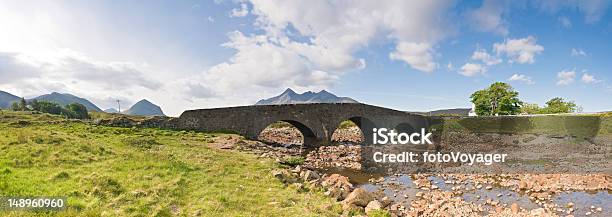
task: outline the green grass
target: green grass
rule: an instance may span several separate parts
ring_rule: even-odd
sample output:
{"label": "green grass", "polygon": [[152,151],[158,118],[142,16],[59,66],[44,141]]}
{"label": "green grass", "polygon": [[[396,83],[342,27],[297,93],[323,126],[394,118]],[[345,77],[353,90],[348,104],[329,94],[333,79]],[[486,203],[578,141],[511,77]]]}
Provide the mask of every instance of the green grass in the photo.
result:
{"label": "green grass", "polygon": [[604,114],[605,115],[557,115],[529,117],[504,116],[496,117],[483,117],[453,118],[445,119],[443,125],[443,130],[448,131],[462,131],[478,133],[499,133],[518,134],[522,133],[543,134],[557,136],[572,136],[586,138],[591,138],[597,136],[603,136],[608,137],[612,136],[612,116]]}
{"label": "green grass", "polygon": [[0,115],[0,181],[0,196],[64,196],[68,198],[68,207],[65,211],[57,212],[0,211],[0,216],[184,216],[200,214],[204,216],[337,216],[341,209],[318,191],[301,192],[286,187],[271,175],[271,171],[282,166],[269,159],[260,159],[255,156],[235,151],[211,149],[205,144],[212,137],[217,135],[195,132],[152,129],[105,127],[78,121],[69,121],[53,115],[3,111]]}

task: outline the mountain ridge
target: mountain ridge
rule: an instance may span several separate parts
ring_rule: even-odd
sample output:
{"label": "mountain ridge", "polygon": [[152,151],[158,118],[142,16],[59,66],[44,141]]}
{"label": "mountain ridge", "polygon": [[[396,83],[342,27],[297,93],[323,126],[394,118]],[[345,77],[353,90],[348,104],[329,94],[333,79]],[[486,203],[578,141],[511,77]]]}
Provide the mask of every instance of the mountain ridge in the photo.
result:
{"label": "mountain ridge", "polygon": [[86,99],[71,94],[65,93],[51,92],[53,93],[41,95],[37,97],[30,99],[26,100],[29,102],[35,99],[36,100],[41,100],[53,102],[57,103],[62,106],[64,106],[71,103],[78,103],[83,105],[88,109],[86,110],[91,111],[102,112],[102,109],[101,109],[93,103]]}
{"label": "mountain ridge", "polygon": [[318,92],[309,91],[299,94],[294,91],[290,88],[287,88],[284,92],[277,96],[265,99],[262,99],[256,102],[255,105],[267,105],[290,104],[297,104],[320,103],[360,103],[352,98],[346,97],[339,97],[325,90],[322,90]]}
{"label": "mountain ridge", "polygon": [[12,103],[20,100],[21,98],[17,96],[7,92],[3,91],[0,90],[0,108],[10,108],[10,107]]}

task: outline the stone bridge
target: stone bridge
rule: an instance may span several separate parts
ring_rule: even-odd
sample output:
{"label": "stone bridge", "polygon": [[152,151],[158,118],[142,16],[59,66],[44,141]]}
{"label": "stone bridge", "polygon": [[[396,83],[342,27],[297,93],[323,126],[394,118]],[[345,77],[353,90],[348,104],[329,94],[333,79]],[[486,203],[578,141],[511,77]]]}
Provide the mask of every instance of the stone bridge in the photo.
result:
{"label": "stone bridge", "polygon": [[342,121],[350,120],[357,124],[365,137],[365,142],[372,141],[373,128],[382,128],[395,129],[400,132],[416,132],[423,128],[428,128],[431,120],[426,116],[370,105],[355,103],[316,103],[314,104],[261,105],[206,109],[190,110],[183,112],[178,120],[178,128],[212,132],[233,132],[241,134],[247,138],[255,140],[266,127],[277,121],[285,121],[296,127],[303,134],[305,146],[313,146],[330,143],[332,134]]}

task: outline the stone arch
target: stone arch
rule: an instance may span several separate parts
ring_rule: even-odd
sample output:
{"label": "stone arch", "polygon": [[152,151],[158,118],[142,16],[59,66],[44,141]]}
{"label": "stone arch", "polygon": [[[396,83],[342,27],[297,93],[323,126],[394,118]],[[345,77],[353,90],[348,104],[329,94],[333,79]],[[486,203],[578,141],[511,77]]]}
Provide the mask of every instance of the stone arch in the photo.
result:
{"label": "stone arch", "polygon": [[[373,121],[369,118],[361,116],[351,116],[353,117],[346,118],[339,121],[333,126],[338,127],[344,120],[349,120],[356,124],[359,128],[361,132],[364,137],[362,144],[367,144],[372,143],[373,139],[372,137],[373,129],[378,127],[376,126],[379,126]],[[334,129],[334,130],[330,132],[332,133],[336,130],[334,127]]]}
{"label": "stone arch", "polygon": [[365,140],[364,135],[362,131],[356,123],[349,119],[341,121],[337,126],[334,126],[335,130],[331,132],[331,138],[332,143],[351,144],[362,144]]}
{"label": "stone arch", "polygon": [[318,141],[315,131],[310,127],[309,127],[305,124],[299,121],[288,119],[281,119],[279,120],[271,121],[267,124],[263,124],[257,132],[258,137],[266,128],[267,128],[273,124],[279,122],[285,122],[296,128],[302,136],[303,141],[302,139],[301,145],[304,146],[309,146],[318,145],[317,141]]}
{"label": "stone arch", "polygon": [[403,122],[405,123],[401,123],[395,126],[395,128],[394,128],[397,133],[406,133],[410,134],[415,132],[419,132],[419,129],[415,128],[412,124],[407,123]]}

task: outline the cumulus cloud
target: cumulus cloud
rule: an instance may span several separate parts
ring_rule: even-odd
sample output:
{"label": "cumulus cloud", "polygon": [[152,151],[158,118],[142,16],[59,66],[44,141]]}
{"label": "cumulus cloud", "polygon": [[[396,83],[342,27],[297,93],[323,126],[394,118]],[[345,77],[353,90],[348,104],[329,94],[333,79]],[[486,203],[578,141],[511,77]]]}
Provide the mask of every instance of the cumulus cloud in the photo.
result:
{"label": "cumulus cloud", "polygon": [[581,49],[572,48],[571,52],[571,56],[587,56],[587,53]]}
{"label": "cumulus cloud", "polygon": [[481,64],[469,63],[465,63],[461,68],[459,72],[459,74],[469,77],[470,77],[483,74],[485,73],[487,69],[483,66]]}
{"label": "cumulus cloud", "polygon": [[392,60],[402,60],[409,64],[414,68],[421,71],[428,72],[432,72],[436,68],[436,64],[433,59],[431,45],[426,43],[412,43],[402,42],[397,45],[396,50],[389,55]]}
{"label": "cumulus cloud", "polygon": [[472,60],[476,60],[481,61],[485,64],[489,66],[494,65],[496,65],[502,62],[501,58],[495,57],[496,56],[491,56],[486,50],[482,49],[477,49],[473,54],[471,57]]}
{"label": "cumulus cloud", "polygon": [[563,70],[557,74],[557,85],[568,85],[574,82],[576,73],[575,70]]}
{"label": "cumulus cloud", "polygon": [[572,24],[570,20],[569,19],[569,18],[562,16],[563,17],[559,17],[558,20],[561,25],[566,28],[571,28],[572,26]]}
{"label": "cumulus cloud", "polygon": [[338,1],[269,1],[253,0],[245,7],[256,19],[254,26],[260,30],[250,34],[239,31],[229,32],[229,41],[222,45],[235,51],[232,57],[225,61],[211,67],[201,74],[182,81],[183,91],[195,98],[211,99],[215,97],[223,98],[227,101],[247,99],[254,100],[290,87],[300,90],[314,90],[328,88],[337,83],[340,76],[346,73],[366,67],[366,61],[354,55],[361,49],[367,47],[372,39],[382,36],[396,45],[395,49],[388,54],[390,59],[407,63],[413,69],[425,72],[431,72],[437,69],[435,44],[453,30],[439,17],[455,3],[451,1],[442,1],[408,2],[399,0],[380,2],[342,0]]}
{"label": "cumulus cloud", "polygon": [[249,13],[249,9],[247,4],[245,3],[241,3],[240,6],[240,8],[236,8],[232,9],[230,13],[230,17],[244,17],[248,15]]}
{"label": "cumulus cloud", "polygon": [[0,52],[0,77],[3,79],[0,79],[0,84],[9,84],[20,80],[26,78],[30,78],[33,76],[39,76],[40,72],[39,68],[35,65],[31,64],[28,57],[22,54],[9,52]]}
{"label": "cumulus cloud", "polygon": [[533,82],[532,78],[528,76],[521,74],[514,74],[509,78],[507,79],[510,81],[518,81],[523,82],[527,84],[533,84],[536,82]]}
{"label": "cumulus cloud", "polygon": [[593,75],[586,73],[584,73],[581,78],[582,82],[586,83],[587,84],[596,83],[600,82],[600,81],[596,79]]}
{"label": "cumulus cloud", "polygon": [[525,38],[515,39],[508,39],[501,43],[496,43],[493,45],[494,51],[498,54],[504,54],[511,59],[510,62],[517,62],[521,64],[529,63],[530,64],[535,62],[535,55],[540,54],[544,50],[543,46],[537,44],[536,38],[532,36],[529,36]]}
{"label": "cumulus cloud", "polygon": [[467,17],[471,24],[472,28],[473,28],[479,31],[488,32],[493,32],[502,35],[507,35],[509,31],[506,21],[503,18],[504,9],[507,8],[506,2],[502,1],[489,0],[485,0],[479,8],[472,10],[467,13]]}
{"label": "cumulus cloud", "polygon": [[145,76],[144,66],[130,62],[110,61],[101,61],[93,59],[75,51],[65,49],[63,50],[58,50],[53,57],[44,57],[22,53],[0,53],[0,74],[3,78],[0,83],[5,88],[15,90],[19,90],[20,95],[37,94],[42,92],[57,91],[63,91],[70,92],[75,89],[99,92],[115,91],[120,90],[126,92],[131,89],[138,88],[142,88],[152,90],[156,90],[162,86],[161,82],[149,78]]}

